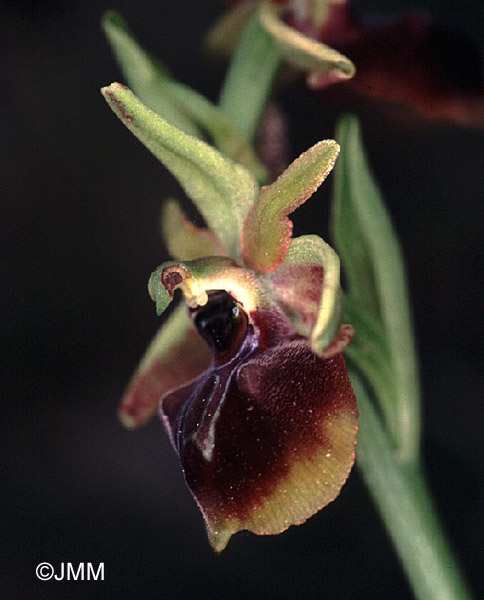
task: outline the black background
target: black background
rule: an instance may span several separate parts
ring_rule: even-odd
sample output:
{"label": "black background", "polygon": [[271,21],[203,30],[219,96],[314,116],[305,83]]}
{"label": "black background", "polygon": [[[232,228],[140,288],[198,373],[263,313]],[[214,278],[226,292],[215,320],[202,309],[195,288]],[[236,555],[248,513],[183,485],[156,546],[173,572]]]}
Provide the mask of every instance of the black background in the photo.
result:
{"label": "black background", "polygon": [[[4,2],[0,18],[2,77],[0,150],[4,215],[0,239],[5,243],[2,304],[4,480],[1,595],[7,599],[124,598],[195,599],[210,598],[332,599],[411,598],[411,594],[394,553],[357,470],[353,472],[339,499],[306,523],[279,536],[261,538],[239,533],[219,557],[209,549],[201,517],[184,484],[176,458],[158,421],[135,433],[123,430],[114,413],[125,384],[159,322],[145,288],[149,273],[167,257],[158,234],[159,206],[165,196],[183,196],[178,186],[142,145],[122,127],[99,94],[99,87],[122,79],[98,25],[103,10],[118,7],[142,42],[167,63],[177,78],[216,100],[224,69],[206,60],[201,51],[201,37],[223,8],[218,2],[172,1],[61,2]],[[477,595],[484,592],[482,573],[484,443],[482,316],[484,146],[482,133],[455,127],[395,124],[374,114],[363,118],[362,126],[372,165],[385,194],[401,239],[407,262],[421,364],[425,423],[424,454],[431,486],[446,529]],[[277,93],[287,110],[293,142],[292,158],[319,140],[333,136],[336,109],[295,83]],[[463,29],[482,47],[483,7],[470,0],[457,3],[420,2],[444,23]],[[34,567],[42,562],[105,562],[105,582],[39,582]],[[329,182],[294,217],[295,233],[326,233]],[[360,9],[405,5],[386,2],[358,2]]]}

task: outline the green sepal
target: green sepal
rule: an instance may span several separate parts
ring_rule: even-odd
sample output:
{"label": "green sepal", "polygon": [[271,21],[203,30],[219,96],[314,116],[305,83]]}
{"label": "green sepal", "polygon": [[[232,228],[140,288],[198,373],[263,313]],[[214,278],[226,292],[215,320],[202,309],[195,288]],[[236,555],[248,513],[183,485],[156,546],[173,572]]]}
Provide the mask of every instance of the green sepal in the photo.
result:
{"label": "green sepal", "polygon": [[103,15],[102,25],[127,82],[136,95],[150,108],[166,120],[184,131],[203,140],[206,133],[211,139],[215,147],[235,161],[247,167],[260,182],[267,181],[267,172],[256,156],[254,150],[237,129],[220,109],[200,94],[173,79],[166,68],[143,48],[134,37],[123,18],[113,9]]}
{"label": "green sepal", "polygon": [[316,236],[311,236],[317,239],[312,240],[311,254],[314,255],[312,259],[316,264],[320,264],[324,268],[323,284],[316,323],[311,334],[311,346],[313,351],[317,354],[324,354],[331,343],[338,335],[340,328],[342,313],[341,308],[340,263],[339,257],[333,249],[325,242]]}
{"label": "green sepal", "polygon": [[235,257],[240,256],[239,241],[245,216],[257,197],[258,186],[252,175],[242,166],[234,163],[207,144],[187,134],[169,123],[147,107],[125,85],[114,83],[101,90],[110,107],[132,133],[172,172],[199,210],[210,228],[222,243],[228,254]]}
{"label": "green sepal", "polygon": [[284,58],[294,65],[308,71],[308,86],[313,87],[318,86],[320,80],[332,83],[349,79],[355,74],[355,67],[349,59],[332,48],[297,31],[283,22],[279,17],[280,8],[275,4],[268,2],[261,2],[259,9],[259,15],[260,21],[265,30],[271,35]]}
{"label": "green sepal", "polygon": [[308,199],[316,190],[332,169],[339,152],[339,145],[334,140],[326,140],[318,143],[304,153],[297,159],[270,185],[263,188],[258,199],[249,213],[245,222],[242,237],[242,254],[246,265],[261,273],[267,273],[275,269],[281,263],[288,248],[292,234],[292,223],[287,216]]}
{"label": "green sepal", "polygon": [[131,429],[144,425],[156,414],[160,399],[166,392],[193,379],[206,369],[211,361],[211,351],[194,329],[185,305],[182,301],[171,313],[161,326],[146,351],[131,379],[124,394],[118,410],[118,414],[121,421],[125,426]]}

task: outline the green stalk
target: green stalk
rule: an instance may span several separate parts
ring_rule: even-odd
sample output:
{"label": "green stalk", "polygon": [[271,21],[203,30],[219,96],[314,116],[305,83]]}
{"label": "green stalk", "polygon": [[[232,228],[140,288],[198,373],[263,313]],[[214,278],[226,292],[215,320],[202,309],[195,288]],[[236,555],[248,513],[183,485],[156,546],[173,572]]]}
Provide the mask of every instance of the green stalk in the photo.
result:
{"label": "green stalk", "polygon": [[[360,409],[360,429],[357,454],[357,463],[378,508],[415,595],[420,600],[472,600],[435,514],[420,468],[418,439],[419,423],[418,411],[413,408],[407,416],[416,435],[411,444],[412,452],[406,452],[406,460],[398,453],[362,383],[353,372],[351,376]],[[252,15],[232,62],[220,100],[220,105],[225,113],[236,125],[249,142],[253,140],[256,130],[270,93],[273,80],[280,62],[280,55],[273,42],[260,25],[256,15]],[[359,318],[359,330],[369,333],[359,346],[355,344],[354,353],[348,352],[348,358],[365,371],[366,376],[380,398],[389,402],[394,392],[391,374],[380,354],[389,354],[385,343],[381,343],[378,327],[354,306],[347,302],[346,309]],[[410,387],[404,393],[418,399],[418,389],[412,380]],[[413,347],[406,332],[403,341],[406,349]],[[409,309],[403,296],[403,312]],[[398,281],[394,289],[403,289]]]}
{"label": "green stalk", "polygon": [[470,595],[447,543],[436,515],[418,462],[405,463],[398,458],[392,449],[388,436],[363,384],[355,374],[351,373],[352,382],[360,410],[360,426],[357,451],[357,463],[382,517],[416,597],[421,600],[471,600]]}
{"label": "green stalk", "polygon": [[281,57],[271,37],[261,26],[257,14],[253,14],[250,18],[229,68],[221,94],[219,104],[224,112],[249,142],[252,142],[272,88],[272,84],[280,63]]}

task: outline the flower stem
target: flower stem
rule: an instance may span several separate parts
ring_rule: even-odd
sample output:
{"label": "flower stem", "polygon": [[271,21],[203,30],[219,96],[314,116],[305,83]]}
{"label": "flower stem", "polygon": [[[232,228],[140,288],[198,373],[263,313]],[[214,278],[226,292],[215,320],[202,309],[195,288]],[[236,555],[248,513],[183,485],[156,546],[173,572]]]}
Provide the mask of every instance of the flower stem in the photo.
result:
{"label": "flower stem", "polygon": [[269,96],[274,78],[277,72],[280,62],[280,55],[273,40],[265,31],[260,24],[257,14],[253,14],[250,18],[232,61],[224,83],[219,102],[220,106],[225,113],[249,142],[253,140],[255,133]]}
{"label": "flower stem", "polygon": [[[360,410],[360,428],[357,456],[357,463],[382,517],[415,595],[420,600],[472,600],[447,543],[436,515],[420,468],[418,436],[419,428],[418,399],[418,386],[413,379],[405,391],[415,400],[405,424],[413,428],[412,452],[402,453],[395,452],[395,446],[384,426],[364,386],[356,374],[352,372],[351,377]],[[252,141],[269,96],[274,78],[281,60],[275,44],[261,26],[255,13],[250,19],[229,69],[220,100],[220,105],[224,112],[237,126],[248,141]],[[405,349],[413,348],[410,330],[404,334]],[[347,355],[359,364],[360,357]],[[382,378],[382,388],[386,390],[387,382]],[[409,368],[413,378],[414,369],[413,364]],[[408,309],[404,295],[404,310]],[[411,404],[407,398],[406,405]]]}
{"label": "flower stem", "polygon": [[387,434],[368,394],[360,379],[352,371],[351,378],[360,409],[360,427],[358,439],[357,463],[382,517],[416,597],[421,600],[470,600],[470,595],[447,543],[436,515],[418,461],[405,462],[398,458],[392,448]]}

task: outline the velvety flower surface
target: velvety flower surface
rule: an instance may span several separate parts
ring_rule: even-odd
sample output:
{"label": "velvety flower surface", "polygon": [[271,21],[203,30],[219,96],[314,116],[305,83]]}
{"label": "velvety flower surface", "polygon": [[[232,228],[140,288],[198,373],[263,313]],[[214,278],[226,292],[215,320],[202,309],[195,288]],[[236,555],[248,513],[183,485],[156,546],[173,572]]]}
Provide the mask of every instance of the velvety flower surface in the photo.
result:
{"label": "velvety flower surface", "polygon": [[[195,322],[202,322],[205,333],[214,346],[214,359],[211,367],[197,380],[164,395],[161,404],[161,412],[181,461],[186,481],[204,514],[211,543],[219,551],[225,546],[231,534],[243,529],[263,534],[278,533],[292,524],[300,523],[336,497],[353,464],[357,413],[356,405],[341,354],[328,359],[317,358],[305,339],[291,339],[289,331],[269,346],[263,344],[261,338],[272,337],[274,332],[264,335],[264,329],[275,324],[260,322],[260,331],[244,316],[233,316],[241,310],[227,295],[225,299],[215,294],[203,308],[196,310]],[[217,343],[218,327],[217,320],[233,319],[236,324],[229,337]],[[225,343],[234,345],[227,349]]]}
{"label": "velvety flower surface", "polygon": [[144,106],[125,86],[114,84],[102,90],[107,101],[126,126],[165,162],[195,200],[210,228],[204,230],[190,223],[174,200],[167,201],[162,217],[164,238],[175,259],[159,266],[150,277],[148,289],[160,315],[180,292],[185,301],[172,312],[137,369],[120,407],[120,418],[130,428],[145,423],[158,409],[180,461],[187,484],[203,514],[212,547],[221,552],[234,532],[245,529],[260,534],[275,534],[304,521],[337,496],[354,463],[358,410],[341,353],[354,337],[351,325],[341,325],[341,298],[338,256],[328,244],[314,234],[293,239],[289,214],[309,198],[331,171],[340,149],[332,139],[319,142],[294,161],[273,183],[259,189],[251,174],[205,144],[175,128]]}

